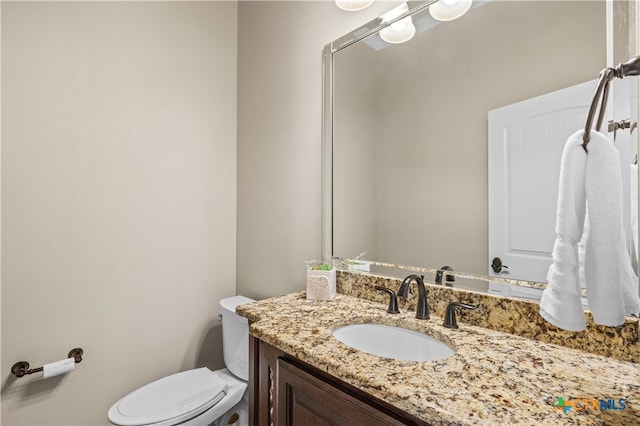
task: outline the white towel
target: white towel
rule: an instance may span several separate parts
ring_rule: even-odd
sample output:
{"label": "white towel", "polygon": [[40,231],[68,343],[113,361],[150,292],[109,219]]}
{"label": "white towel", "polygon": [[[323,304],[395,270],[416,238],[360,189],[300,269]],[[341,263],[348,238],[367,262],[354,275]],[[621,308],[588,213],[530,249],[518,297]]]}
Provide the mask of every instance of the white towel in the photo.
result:
{"label": "white towel", "polygon": [[580,265],[578,251],[578,245],[583,235],[586,210],[586,191],[585,187],[587,156],[581,145],[583,131],[578,131],[568,138],[562,154],[555,230],[557,235],[554,245],[552,254],[553,262],[549,269],[547,276],[548,285],[542,294],[540,304],[540,315],[551,323],[561,328],[576,331],[583,330],[586,324],[581,300]]}
{"label": "white towel", "polygon": [[604,135],[598,132],[592,131],[588,147],[586,179],[586,188],[588,208],[589,233],[586,245],[584,265],[587,294],[590,310],[596,323],[608,326],[616,326],[624,323],[626,315],[640,313],[640,298],[638,294],[638,278],[633,270],[628,248],[623,219],[623,187],[619,152],[612,142]]}
{"label": "white towel", "polygon": [[[554,325],[567,330],[577,331],[585,329],[585,321],[580,302],[581,278],[585,281],[589,306],[596,323],[611,326],[616,326],[624,323],[624,316],[640,311],[640,300],[638,296],[637,277],[633,271],[630,256],[625,244],[626,240],[622,220],[622,181],[618,151],[608,138],[600,133],[592,131],[587,155],[581,147],[583,130],[575,133],[568,139],[564,149],[561,164],[556,231],[557,235],[553,251],[553,261],[547,276],[548,284],[542,295],[540,306],[540,315]],[[584,246],[584,272],[581,277],[578,245],[581,239]]]}
{"label": "white towel", "polygon": [[630,210],[631,232],[630,254],[633,268],[635,273],[638,274],[638,195],[638,168],[637,164],[632,164],[630,167]]}

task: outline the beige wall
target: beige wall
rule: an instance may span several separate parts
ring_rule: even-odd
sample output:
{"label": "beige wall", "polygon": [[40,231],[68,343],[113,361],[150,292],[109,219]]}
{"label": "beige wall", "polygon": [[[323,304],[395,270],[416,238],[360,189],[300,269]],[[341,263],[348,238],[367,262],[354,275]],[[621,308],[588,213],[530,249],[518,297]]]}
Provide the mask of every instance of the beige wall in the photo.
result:
{"label": "beige wall", "polygon": [[[235,293],[237,3],[225,2],[2,2],[2,424],[82,425],[107,424],[106,411],[114,401],[132,389],[164,375],[201,365],[221,367],[217,300]],[[12,363],[25,359],[34,367],[66,357],[67,352],[78,345],[86,351],[84,359],[70,375],[41,381],[41,373],[15,380],[9,373]]]}
{"label": "beige wall", "polygon": [[238,210],[237,255],[237,293],[258,298],[302,290],[304,286],[304,261],[322,258],[321,219],[322,207],[321,188],[322,164],[322,49],[324,45],[376,17],[393,6],[390,2],[377,2],[363,11],[350,13],[339,10],[332,1],[276,2],[239,2],[238,78]]}

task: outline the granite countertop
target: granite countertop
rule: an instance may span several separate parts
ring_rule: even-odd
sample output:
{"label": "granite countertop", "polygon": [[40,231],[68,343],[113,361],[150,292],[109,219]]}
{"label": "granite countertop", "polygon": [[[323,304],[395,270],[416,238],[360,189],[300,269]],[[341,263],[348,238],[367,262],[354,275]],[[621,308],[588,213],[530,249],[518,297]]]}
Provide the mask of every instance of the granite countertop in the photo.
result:
{"label": "granite countertop", "polygon": [[[433,425],[507,424],[512,425],[640,425],[640,365],[465,324],[461,321],[457,330],[442,327],[442,319],[434,316],[429,320],[416,320],[412,311],[395,315],[386,313],[386,305],[342,294],[331,301],[307,300],[304,291],[238,306],[235,312],[251,321],[249,334]],[[332,330],[339,326],[364,322],[397,325],[429,334],[446,342],[456,351],[455,355],[439,361],[413,362],[379,357],[350,348],[332,337]],[[618,400],[624,399],[626,409],[597,409],[590,400],[615,400],[615,408],[622,408]],[[554,406],[560,398],[578,405],[566,412]]]}

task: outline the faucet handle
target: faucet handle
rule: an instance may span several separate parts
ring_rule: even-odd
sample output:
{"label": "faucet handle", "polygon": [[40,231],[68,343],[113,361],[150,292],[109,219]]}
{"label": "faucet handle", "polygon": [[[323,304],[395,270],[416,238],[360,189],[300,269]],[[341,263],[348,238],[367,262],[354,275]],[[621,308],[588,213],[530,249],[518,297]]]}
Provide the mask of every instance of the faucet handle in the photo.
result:
{"label": "faucet handle", "polygon": [[388,313],[392,314],[396,314],[400,313],[398,307],[396,294],[393,290],[380,286],[376,286],[375,289],[381,291],[383,291],[389,294],[390,298],[389,299],[389,304],[387,310]]}
{"label": "faucet handle", "polygon": [[442,326],[449,328],[458,328],[456,316],[455,312],[456,308],[462,308],[470,310],[474,310],[478,308],[478,306],[457,302],[450,302],[446,309],[444,321]]}

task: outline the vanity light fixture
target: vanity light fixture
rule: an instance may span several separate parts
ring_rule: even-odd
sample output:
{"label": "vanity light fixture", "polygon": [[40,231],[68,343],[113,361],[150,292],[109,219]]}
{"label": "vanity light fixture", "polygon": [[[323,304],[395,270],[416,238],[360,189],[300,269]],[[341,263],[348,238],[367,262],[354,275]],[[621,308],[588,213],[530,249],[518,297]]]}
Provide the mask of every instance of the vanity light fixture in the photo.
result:
{"label": "vanity light fixture", "polygon": [[462,16],[471,8],[472,0],[440,0],[429,7],[429,12],[433,18],[439,21],[452,21]]}
{"label": "vanity light fixture", "polygon": [[374,0],[335,0],[337,7],[343,10],[348,11],[356,11],[361,10],[366,8],[372,4]]}
{"label": "vanity light fixture", "polygon": [[[413,23],[411,16],[408,16],[394,22],[379,31],[380,37],[386,42],[392,44],[398,44],[403,43],[411,39],[416,34],[416,29]],[[409,11],[407,3],[404,3],[381,16],[382,22],[389,22]]]}

